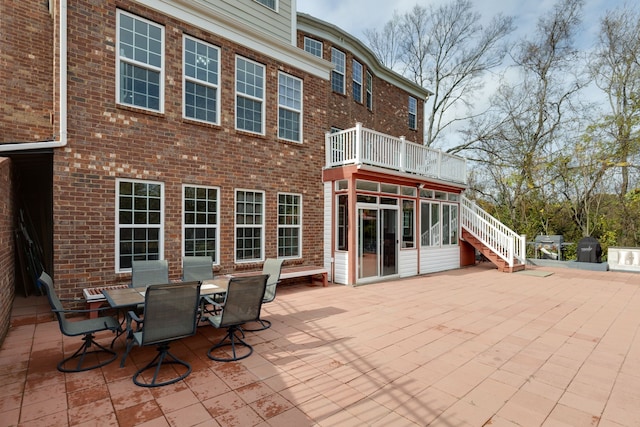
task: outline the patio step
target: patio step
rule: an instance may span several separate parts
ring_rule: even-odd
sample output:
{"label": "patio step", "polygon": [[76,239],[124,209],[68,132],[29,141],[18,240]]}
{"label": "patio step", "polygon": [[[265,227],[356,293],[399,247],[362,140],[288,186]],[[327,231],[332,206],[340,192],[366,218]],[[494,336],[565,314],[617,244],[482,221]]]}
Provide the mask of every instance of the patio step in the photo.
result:
{"label": "patio step", "polygon": [[525,269],[525,265],[521,263],[514,263],[513,267],[510,267],[508,263],[494,252],[494,251],[485,245],[473,235],[463,228],[461,238],[470,244],[497,267],[498,271],[511,273],[524,270]]}

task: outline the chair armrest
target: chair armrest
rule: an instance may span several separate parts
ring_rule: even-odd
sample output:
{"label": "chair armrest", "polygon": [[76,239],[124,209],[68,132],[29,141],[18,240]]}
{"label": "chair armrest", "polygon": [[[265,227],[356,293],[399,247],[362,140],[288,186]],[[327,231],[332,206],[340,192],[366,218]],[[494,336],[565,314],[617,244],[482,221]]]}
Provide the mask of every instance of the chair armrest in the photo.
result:
{"label": "chair armrest", "polygon": [[[143,325],[144,319],[139,316],[138,315],[138,314],[133,311],[129,311],[127,315],[129,319],[130,319],[136,322],[136,326],[135,330],[136,332],[141,330]],[[129,324],[130,326],[130,322],[128,322]]]}
{"label": "chair armrest", "polygon": [[139,317],[135,312],[130,310],[129,312],[128,310],[128,315],[130,318],[138,323],[143,323],[143,318]]}
{"label": "chair armrest", "polygon": [[[62,310],[54,309],[52,307],[51,311],[55,313],[85,313],[98,312],[113,309],[110,307],[97,307],[99,308],[87,309],[60,309]],[[76,301],[80,301],[84,302],[84,300],[74,300]]]}
{"label": "chair armrest", "polygon": [[205,299],[207,303],[212,305],[219,309],[223,308],[224,304],[221,304],[213,300],[215,299],[211,298],[213,297],[207,296],[202,297]]}

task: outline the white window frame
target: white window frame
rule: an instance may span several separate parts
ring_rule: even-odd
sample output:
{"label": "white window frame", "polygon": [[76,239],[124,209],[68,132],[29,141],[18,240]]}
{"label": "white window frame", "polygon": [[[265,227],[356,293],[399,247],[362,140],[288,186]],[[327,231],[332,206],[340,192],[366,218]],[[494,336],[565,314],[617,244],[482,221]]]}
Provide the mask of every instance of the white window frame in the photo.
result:
{"label": "white window frame", "polygon": [[[281,139],[301,143],[303,139],[303,80],[286,73],[280,72],[278,74],[278,138]],[[281,111],[287,111],[298,115],[298,127],[297,131],[298,135],[298,139],[288,138],[282,135],[283,125],[281,121]],[[285,90],[283,94],[283,87],[282,80],[283,78],[287,80],[299,83],[299,90],[296,97],[296,88],[293,88],[287,85],[284,85]],[[282,103],[283,98],[289,102]],[[296,102],[300,106],[296,108]],[[291,129],[283,129],[287,131]]]}
{"label": "white window frame", "polygon": [[363,103],[363,65],[358,61],[352,58],[352,89],[354,101],[358,103]]}
{"label": "white window frame", "polygon": [[[192,228],[204,229],[209,230],[213,229],[215,242],[214,254],[212,256],[212,261],[213,265],[220,265],[220,187],[189,184],[183,184],[182,189],[182,257],[187,256],[186,251],[186,239],[187,229]],[[199,199],[197,195],[194,200],[197,202],[207,203],[207,206],[205,210],[206,214],[210,214],[208,203],[211,201],[215,202],[215,209],[213,213],[215,214],[216,222],[212,224],[207,222],[203,224],[196,221],[195,223],[187,223],[186,218],[187,213],[185,207],[187,200],[187,188],[192,188],[196,190],[203,190],[207,191],[216,190],[216,197],[213,201],[207,197],[203,199]],[[202,214],[202,211],[198,211],[197,209],[193,212]],[[190,252],[188,256],[195,255]],[[195,256],[203,255],[199,253]],[[208,256],[209,254],[203,254]]]}
{"label": "white window frame", "polygon": [[[220,101],[221,97],[220,90],[220,82],[221,52],[220,48],[216,46],[185,34],[183,38],[183,117],[190,120],[217,125],[220,125]],[[214,83],[204,79],[187,75],[187,41],[191,41],[195,43],[197,48],[200,46],[207,49],[211,49],[217,52],[217,61],[215,72],[216,82]],[[215,116],[215,120],[209,120],[193,117],[187,115],[187,82],[192,83],[198,86],[208,89],[212,89],[216,91],[215,101],[216,105]],[[206,74],[211,71],[205,67],[197,69]],[[211,60],[207,55],[206,60]]]}
{"label": "white window frame", "polygon": [[[277,194],[278,207],[277,230],[276,238],[277,240],[277,248],[278,258],[287,259],[297,259],[302,258],[302,241],[303,237],[302,235],[303,227],[302,229],[303,209],[303,198],[302,194],[296,193],[289,193],[281,192]],[[297,250],[297,255],[293,255],[285,256],[281,255],[280,236],[280,231],[285,229],[293,230],[297,230],[297,239],[298,243]],[[298,199],[296,205],[298,209],[297,215],[285,214],[285,217],[293,217],[297,218],[297,224],[281,224],[281,208],[282,206],[280,196],[290,196]]]}
{"label": "white window frame", "polygon": [[408,125],[409,129],[416,130],[417,128],[417,99],[411,96],[409,96],[408,103]]}
{"label": "white window frame", "polygon": [[323,56],[323,42],[314,39],[306,36],[304,38],[304,50],[309,53],[317,57],[322,58]]}
{"label": "white window frame", "polygon": [[[334,65],[331,75],[331,85],[332,91],[336,92],[336,93],[345,94],[345,88],[346,84],[345,80],[346,66],[346,54],[340,50],[333,47],[331,49],[331,61]],[[340,90],[336,91],[334,88],[334,76],[339,74],[342,78],[342,84]]]}
{"label": "white window frame", "polygon": [[[123,273],[132,271],[130,267],[126,268],[121,267],[120,258],[121,255],[120,250],[121,243],[120,238],[121,230],[126,229],[158,229],[158,259],[164,259],[164,206],[165,202],[164,191],[164,183],[155,181],[150,181],[131,179],[117,178],[115,184],[116,185],[115,192],[115,267],[116,273]],[[120,224],[120,217],[121,209],[120,200],[121,198],[120,189],[120,183],[130,183],[133,185],[139,184],[152,185],[159,185],[160,189],[160,215],[160,224],[147,224],[149,223],[139,224],[132,223]],[[132,204],[131,212],[135,212],[134,208],[135,204]],[[132,252],[132,261],[136,254]]]}
{"label": "white window frame", "polygon": [[[266,67],[265,65],[241,56],[237,54],[235,64],[235,129],[240,131],[263,135],[265,134],[265,108],[266,86]],[[262,95],[261,97],[251,94],[239,91],[238,86],[239,66],[238,68],[239,61],[244,61],[255,65],[261,68],[262,72],[261,78],[263,84],[261,88]],[[259,103],[261,107],[260,112],[261,116],[260,131],[258,132],[251,130],[238,127],[239,116],[238,111],[239,106],[238,102],[238,98],[242,98]]]}
{"label": "white window frame", "polygon": [[[441,246],[457,246],[459,238],[459,212],[460,210],[458,204],[446,203],[441,203],[441,218],[442,230],[441,235]],[[445,207],[449,209],[449,214],[447,223],[445,226]],[[456,218],[452,220],[451,214],[452,210],[456,212]],[[454,242],[452,242],[452,238],[456,238]],[[446,234],[445,231],[449,231]]]}
{"label": "white window frame", "polygon": [[[244,263],[260,262],[264,260],[265,246],[265,213],[266,203],[265,192],[251,189],[236,189],[234,193],[234,261],[239,264]],[[262,194],[261,214],[258,218],[260,219],[260,224],[238,224],[238,217],[244,213],[238,212],[238,195],[240,192],[247,193]],[[249,229],[247,228],[260,229],[260,256],[256,258],[244,259],[238,259],[238,230],[243,229]]]}
{"label": "white window frame", "polygon": [[[116,16],[116,97],[116,103],[118,104],[155,112],[164,113],[164,91],[165,69],[165,55],[164,51],[165,43],[165,28],[164,26],[130,13],[118,9]],[[151,26],[157,27],[161,31],[160,62],[160,67],[154,65],[130,58],[121,55],[120,40],[121,17],[126,16],[137,21],[143,22]],[[158,109],[137,105],[133,102],[126,102],[121,99],[121,71],[120,73],[121,64],[125,64],[159,74],[159,80]]]}
{"label": "white window frame", "polygon": [[367,108],[372,111],[373,107],[372,105],[373,101],[372,87],[373,85],[373,77],[371,73],[367,70],[366,75],[366,99],[365,103]]}
{"label": "white window frame", "polygon": [[255,1],[261,5],[269,9],[277,12],[279,7],[279,1],[277,0],[273,0],[273,2],[274,6],[272,7],[268,4],[269,0],[253,0]]}

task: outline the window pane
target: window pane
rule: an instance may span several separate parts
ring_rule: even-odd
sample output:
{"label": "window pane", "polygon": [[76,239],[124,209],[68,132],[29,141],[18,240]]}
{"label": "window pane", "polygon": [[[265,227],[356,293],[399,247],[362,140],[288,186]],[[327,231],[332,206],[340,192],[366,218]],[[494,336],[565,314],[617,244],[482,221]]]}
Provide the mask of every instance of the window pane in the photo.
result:
{"label": "window pane", "polygon": [[118,32],[119,76],[120,89],[118,95],[118,102],[143,108],[159,111],[161,107],[161,99],[162,85],[161,81],[164,27],[118,11],[120,27]]}
{"label": "window pane", "polygon": [[183,233],[185,256],[210,256],[214,264],[219,263],[217,256],[217,244],[218,226],[217,222],[218,198],[218,190],[214,188],[185,186],[183,196],[184,200],[183,211],[185,227]]}
{"label": "window pane", "polygon": [[263,194],[259,192],[243,191],[236,191],[236,261],[262,260],[262,253],[263,207]]}
{"label": "window pane", "polygon": [[362,90],[363,68],[361,64],[357,61],[353,60],[352,63],[352,77],[353,83],[352,88],[354,101],[358,102],[362,102]]}
{"label": "window pane", "polygon": [[322,42],[306,37],[304,39],[304,50],[318,57],[322,58],[323,56],[322,49],[323,51],[323,46]]}
{"label": "window pane", "polygon": [[332,53],[331,60],[334,65],[335,66],[331,76],[332,90],[336,92],[344,94],[345,92],[344,76],[345,72],[346,55],[342,52],[332,47]]}
{"label": "window pane", "polygon": [[131,268],[131,260],[160,259],[162,219],[162,189],[160,184],[141,182],[119,181],[118,186],[117,208],[118,214],[118,246],[119,254],[117,258],[118,270]]}
{"label": "window pane", "polygon": [[219,62],[219,49],[200,41],[185,37],[184,48],[185,97],[184,101],[185,105],[184,113],[186,117],[212,123],[218,123],[218,96]]}

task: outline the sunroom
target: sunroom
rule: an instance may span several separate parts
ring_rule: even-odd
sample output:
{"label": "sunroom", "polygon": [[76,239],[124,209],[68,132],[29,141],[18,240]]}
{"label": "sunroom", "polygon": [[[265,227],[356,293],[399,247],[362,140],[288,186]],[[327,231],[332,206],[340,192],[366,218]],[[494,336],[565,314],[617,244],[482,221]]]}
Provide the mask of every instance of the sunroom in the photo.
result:
{"label": "sunroom", "polygon": [[359,124],[354,128],[326,135],[326,165],[323,172],[325,212],[325,264],[334,283],[355,285],[457,268],[466,264],[473,255],[473,248],[460,242],[460,197],[466,186],[466,162],[463,158],[364,128]]}

